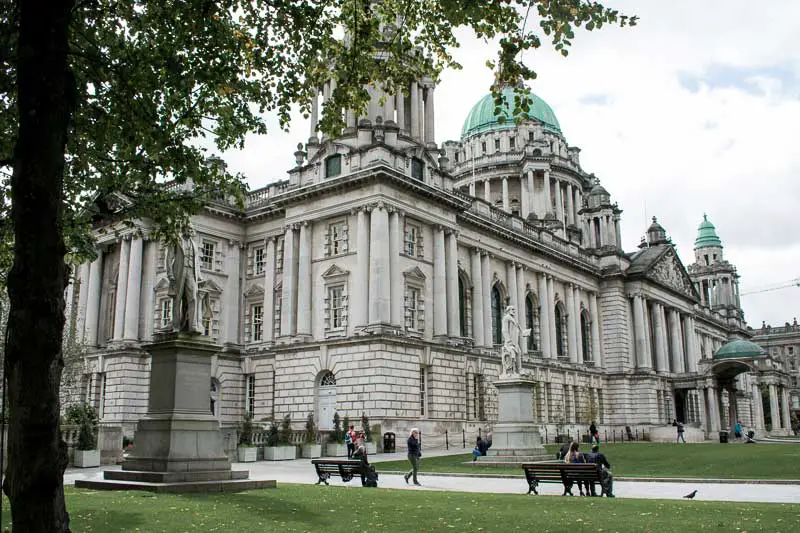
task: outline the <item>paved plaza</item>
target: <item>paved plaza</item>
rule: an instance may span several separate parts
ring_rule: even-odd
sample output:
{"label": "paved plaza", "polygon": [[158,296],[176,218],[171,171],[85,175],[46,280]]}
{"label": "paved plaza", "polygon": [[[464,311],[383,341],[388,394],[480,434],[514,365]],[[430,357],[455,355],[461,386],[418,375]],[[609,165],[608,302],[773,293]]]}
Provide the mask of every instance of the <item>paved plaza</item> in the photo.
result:
{"label": "paved plaza", "polygon": [[[698,490],[695,500],[746,502],[782,503],[800,503],[800,483],[790,484],[786,482],[765,483],[748,480],[740,482],[729,480],[702,480],[698,481],[683,480],[672,482],[630,481],[616,481],[614,487],[617,498],[680,499],[689,492]],[[480,476],[431,474],[420,473],[421,488],[406,484],[400,474],[380,474],[379,487],[397,489],[522,494],[528,491],[521,469],[519,477],[501,476],[492,476],[492,469],[475,467]],[[298,459],[292,461],[244,463],[234,463],[233,469],[249,470],[251,479],[275,479],[279,483],[314,484],[318,480],[309,459]],[[66,470],[64,484],[73,485],[76,479],[102,480],[104,470],[121,468],[118,465],[99,468]],[[558,484],[541,484],[538,489],[541,495],[561,495],[562,486]],[[405,455],[400,453],[374,455],[370,459],[372,463],[405,459]],[[345,484],[336,477],[330,481],[331,486],[343,486],[363,490],[357,479]],[[436,450],[424,455],[430,457],[452,453],[463,453],[463,450],[440,451]]]}

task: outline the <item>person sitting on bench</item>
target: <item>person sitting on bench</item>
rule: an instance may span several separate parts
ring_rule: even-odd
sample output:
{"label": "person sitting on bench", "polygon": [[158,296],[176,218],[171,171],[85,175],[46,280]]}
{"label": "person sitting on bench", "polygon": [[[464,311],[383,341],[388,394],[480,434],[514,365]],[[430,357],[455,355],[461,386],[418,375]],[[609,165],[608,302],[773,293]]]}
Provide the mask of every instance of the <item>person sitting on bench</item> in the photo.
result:
{"label": "person sitting on bench", "polygon": [[[610,470],[611,466],[604,454],[599,451],[599,445],[593,445],[590,453],[586,455],[586,462],[591,463],[596,463],[600,477],[601,489],[600,497],[604,494],[608,497],[615,497],[613,493],[613,475]],[[596,497],[596,492],[595,483],[590,484],[591,495]]]}

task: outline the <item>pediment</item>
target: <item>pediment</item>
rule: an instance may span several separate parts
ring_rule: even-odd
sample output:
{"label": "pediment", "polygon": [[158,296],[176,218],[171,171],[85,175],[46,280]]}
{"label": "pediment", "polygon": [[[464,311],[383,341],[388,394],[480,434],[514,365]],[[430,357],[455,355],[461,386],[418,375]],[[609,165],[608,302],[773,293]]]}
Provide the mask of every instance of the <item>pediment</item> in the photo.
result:
{"label": "pediment", "polygon": [[209,279],[201,280],[198,285],[198,289],[206,292],[211,293],[221,294],[222,290],[213,280]]}
{"label": "pediment", "polygon": [[256,282],[255,284],[250,285],[243,295],[246,297],[250,297],[263,296],[264,292],[264,287]]}
{"label": "pediment", "polygon": [[699,300],[694,285],[680,260],[671,246],[659,259],[655,261],[645,273],[645,277],[675,291],[695,300]]}
{"label": "pediment", "polygon": [[414,267],[402,273],[405,278],[420,281],[425,281],[426,277],[419,267]]}
{"label": "pediment", "polygon": [[323,278],[326,279],[341,277],[345,277],[349,275],[350,272],[342,268],[335,264],[334,264],[325,271],[322,275]]}
{"label": "pediment", "polygon": [[168,278],[164,277],[162,277],[154,287],[154,291],[160,291],[169,289],[170,285]]}

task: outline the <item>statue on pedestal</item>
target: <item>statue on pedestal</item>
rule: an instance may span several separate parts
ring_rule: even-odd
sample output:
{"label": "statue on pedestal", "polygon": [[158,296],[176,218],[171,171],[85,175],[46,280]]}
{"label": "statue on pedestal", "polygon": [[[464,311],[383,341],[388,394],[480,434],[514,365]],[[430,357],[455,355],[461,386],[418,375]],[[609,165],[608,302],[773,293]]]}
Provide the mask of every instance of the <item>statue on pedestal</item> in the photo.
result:
{"label": "statue on pedestal", "polygon": [[501,360],[502,362],[501,375],[520,375],[522,372],[522,361],[520,345],[519,344],[520,334],[524,337],[530,335],[530,329],[522,330],[516,318],[516,312],[514,306],[507,306],[502,319],[502,330],[503,344],[501,348]]}
{"label": "statue on pedestal", "polygon": [[192,238],[192,230],[188,229],[181,236],[169,249],[167,255],[167,273],[170,283],[170,293],[173,298],[173,330],[185,332],[200,332],[198,321],[198,285],[200,281],[200,270],[197,249]]}

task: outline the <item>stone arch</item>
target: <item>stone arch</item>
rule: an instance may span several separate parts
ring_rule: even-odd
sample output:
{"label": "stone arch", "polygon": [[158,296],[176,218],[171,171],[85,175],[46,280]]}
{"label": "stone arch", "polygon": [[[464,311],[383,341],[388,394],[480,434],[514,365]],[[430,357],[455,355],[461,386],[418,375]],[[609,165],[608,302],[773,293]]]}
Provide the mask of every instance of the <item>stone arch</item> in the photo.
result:
{"label": "stone arch", "polygon": [[507,292],[503,284],[499,280],[493,284],[490,291],[492,339],[493,344],[497,345],[502,344],[502,318],[505,305]]}
{"label": "stone arch", "polygon": [[459,267],[458,272],[458,281],[459,333],[461,337],[468,338],[472,335],[472,291],[474,286],[467,272]]}
{"label": "stone arch", "polygon": [[567,313],[563,302],[557,301],[554,308],[555,324],[556,357],[560,358],[568,357],[567,322]]}
{"label": "stone arch", "polygon": [[579,345],[581,352],[581,358],[584,363],[593,361],[593,357],[591,341],[591,326],[592,324],[590,315],[586,309],[582,309],[580,313],[580,334]]}
{"label": "stone arch", "polygon": [[531,329],[530,334],[527,338],[527,348],[528,352],[540,350],[540,315],[537,296],[534,292],[529,290],[525,295],[524,310],[525,329]]}

